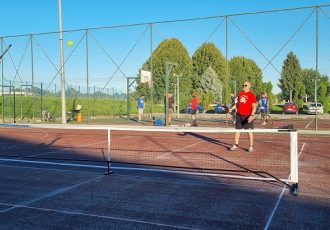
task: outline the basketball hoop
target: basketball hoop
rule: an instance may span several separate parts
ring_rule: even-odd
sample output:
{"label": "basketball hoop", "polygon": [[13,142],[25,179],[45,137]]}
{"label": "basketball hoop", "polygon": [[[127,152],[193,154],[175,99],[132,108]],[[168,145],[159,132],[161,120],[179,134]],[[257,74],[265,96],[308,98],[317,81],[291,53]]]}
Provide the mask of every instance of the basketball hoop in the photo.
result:
{"label": "basketball hoop", "polygon": [[148,84],[149,88],[151,86],[152,80],[152,76],[150,71],[146,71],[141,69],[140,72],[140,82],[143,83]]}

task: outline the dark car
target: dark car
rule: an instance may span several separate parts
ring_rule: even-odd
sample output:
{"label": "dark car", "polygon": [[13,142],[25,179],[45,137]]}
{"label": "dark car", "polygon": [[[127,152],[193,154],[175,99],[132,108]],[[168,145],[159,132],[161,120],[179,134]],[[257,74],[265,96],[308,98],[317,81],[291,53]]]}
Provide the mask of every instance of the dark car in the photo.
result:
{"label": "dark car", "polygon": [[229,109],[228,106],[227,106],[223,104],[221,105],[222,104],[218,104],[214,106],[214,109],[215,113],[219,114],[222,113],[227,113]]}
{"label": "dark car", "polygon": [[[198,104],[197,109],[197,111],[195,112],[204,113],[204,111],[205,111],[203,106],[200,104]],[[192,113],[191,112],[191,107],[189,104],[185,107],[187,108],[184,108],[184,112],[188,114]]]}
{"label": "dark car", "polygon": [[299,110],[299,108],[297,104],[298,103],[292,102],[288,102],[284,104],[283,109],[283,114],[293,113],[298,114]]}

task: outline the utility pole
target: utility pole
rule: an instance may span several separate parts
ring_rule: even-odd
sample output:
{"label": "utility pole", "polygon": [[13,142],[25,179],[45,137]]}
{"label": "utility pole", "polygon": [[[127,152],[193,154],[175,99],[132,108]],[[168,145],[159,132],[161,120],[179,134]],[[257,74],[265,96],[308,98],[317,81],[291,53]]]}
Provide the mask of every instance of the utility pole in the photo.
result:
{"label": "utility pole", "polygon": [[166,75],[165,76],[165,108],[165,126],[167,126],[169,125],[168,116],[168,99],[169,83],[169,77],[173,67],[177,65],[176,64],[171,62],[166,62],[165,65],[166,69],[165,70]]}
{"label": "utility pole", "polygon": [[[315,77],[315,103],[316,107],[315,112],[315,130],[319,129],[318,128],[318,120],[317,114],[318,116],[318,109],[317,92],[318,82],[317,84],[318,79],[318,75],[319,74],[316,74]],[[319,9],[320,8],[316,7],[316,56],[316,72],[318,73],[318,27],[318,17]]]}
{"label": "utility pole", "polygon": [[66,118],[66,108],[65,89],[65,79],[64,62],[64,58],[63,39],[62,20],[62,1],[60,0],[58,0],[59,14],[59,27],[60,45],[60,62],[61,68],[60,66],[61,85],[61,96],[62,114],[62,124],[66,124],[67,123]]}
{"label": "utility pole", "polygon": [[182,77],[182,74],[174,74],[174,75],[176,78],[176,91],[175,96],[176,102],[177,116],[179,119],[180,107],[180,83],[179,85],[180,81],[180,77]]}

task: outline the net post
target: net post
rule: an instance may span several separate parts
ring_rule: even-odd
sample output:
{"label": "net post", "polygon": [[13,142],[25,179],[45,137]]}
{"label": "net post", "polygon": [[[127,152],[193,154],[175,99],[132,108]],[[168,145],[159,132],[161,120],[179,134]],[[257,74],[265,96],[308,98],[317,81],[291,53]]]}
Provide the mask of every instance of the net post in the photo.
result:
{"label": "net post", "polygon": [[293,183],[291,187],[291,192],[293,195],[297,195],[298,193],[298,136],[297,131],[291,131],[290,134],[290,165],[291,163],[290,172],[291,182]]}
{"label": "net post", "polygon": [[107,173],[106,171],[105,175],[108,175],[112,173],[112,170],[110,169],[111,159],[111,150],[110,152],[111,148],[111,144],[110,133],[110,128],[108,128],[107,131]]}

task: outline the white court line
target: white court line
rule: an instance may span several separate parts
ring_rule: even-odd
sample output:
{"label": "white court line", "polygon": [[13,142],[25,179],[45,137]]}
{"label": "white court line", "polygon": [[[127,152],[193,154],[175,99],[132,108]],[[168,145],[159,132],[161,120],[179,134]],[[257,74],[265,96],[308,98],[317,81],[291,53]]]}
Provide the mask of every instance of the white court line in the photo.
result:
{"label": "white court line", "polygon": [[13,162],[24,163],[28,163],[46,165],[66,166],[70,167],[74,167],[97,168],[107,169],[107,167],[106,166],[90,165],[79,164],[67,163],[58,163],[46,161],[40,161],[24,160],[14,159],[4,158],[0,158],[0,161],[5,162]]}
{"label": "white court line", "polygon": [[[238,188],[234,185],[231,183],[222,182],[218,181],[215,183],[211,181],[204,181],[202,182],[193,180],[185,179],[172,179],[174,178],[169,179],[163,178],[159,178],[160,181],[172,182],[173,180],[185,183],[187,182],[192,183],[218,185],[234,186],[235,190],[239,189],[241,191],[241,187],[250,188],[250,186],[249,185],[239,184],[240,188]],[[28,169],[33,169],[49,171],[70,172],[88,174],[92,173],[90,172],[78,171],[74,170],[60,169],[55,169],[47,167],[48,168],[44,168],[25,166],[18,166],[4,165],[0,165],[3,167],[10,167]],[[151,176],[139,176],[133,175],[135,176],[124,174],[116,173],[117,176],[129,177],[140,178],[146,178],[150,179],[155,177]],[[113,167],[110,168],[114,169],[123,170],[139,171],[138,168]],[[255,191],[264,191],[265,188],[255,188]],[[209,176],[204,173],[202,174],[195,174],[193,175],[200,176]],[[98,168],[107,169],[107,167],[103,166],[98,166]],[[164,170],[165,173],[172,173],[173,170],[168,171]],[[210,175],[215,177],[219,175],[217,175]],[[274,190],[276,191],[279,189],[275,188]],[[149,171],[152,171],[152,170],[149,169]],[[156,171],[154,170],[153,170],[154,173]],[[268,190],[271,188],[267,188]]]}
{"label": "white court line", "polygon": [[[28,208],[37,210],[50,211],[68,214],[78,215],[108,219],[118,220],[123,221],[140,223],[153,225],[160,226],[164,226],[173,227],[181,229],[193,229],[191,228],[184,227],[178,226],[168,225],[159,223],[147,222],[133,219],[123,218],[114,217],[110,216],[98,215],[90,214],[75,212],[71,212],[59,210],[42,208],[34,207],[30,207],[26,205],[22,204],[17,204],[19,205],[0,203],[4,205],[15,206],[11,208]],[[105,168],[107,167],[87,165],[71,164],[60,163],[44,162],[27,161],[21,160],[13,160],[14,161],[27,163],[31,162],[32,163],[43,164],[48,163],[56,165],[76,166],[80,167],[84,166],[85,167]],[[114,168],[130,170],[134,170],[153,171],[158,171],[169,172],[173,173],[173,170],[153,170],[151,169],[147,170],[139,168],[132,168],[112,167]],[[202,173],[188,173],[182,172],[180,173],[185,174],[206,175]],[[215,174],[214,174],[213,176],[220,176]],[[12,161],[10,158],[9,161]],[[208,174],[209,176],[212,174]],[[86,183],[88,182],[84,182],[82,183]],[[228,183],[224,183],[222,184],[226,184]],[[60,191],[63,192],[65,191]]]}
{"label": "white court line", "polygon": [[[269,218],[265,227],[264,226],[264,230],[267,230],[268,229],[270,225],[274,215],[275,215],[275,211],[276,212],[282,198],[284,194],[285,189],[286,191],[286,186],[284,186],[280,194],[276,204]],[[298,159],[302,152],[306,143],[303,143],[302,147],[298,155]],[[288,178],[289,179],[291,175],[291,173]]]}
{"label": "white court line", "polygon": [[49,197],[51,197],[58,194],[69,191],[70,190],[80,186],[81,185],[88,183],[101,178],[102,177],[104,177],[104,175],[102,175],[82,182],[74,185],[72,186],[61,188],[52,192],[43,195],[39,197],[34,198],[27,201],[23,202],[20,204],[13,205],[12,207],[5,209],[0,211],[0,213],[3,213],[22,206],[29,205],[33,203]]}
{"label": "white court line", "polygon": [[[197,143],[194,143],[194,144],[178,149],[162,155],[156,157],[156,159],[160,158],[164,158],[165,156],[179,151],[182,150],[189,148],[193,146],[201,143],[205,141],[201,141]],[[283,143],[283,141],[262,141],[260,142],[267,143]],[[198,160],[201,158],[189,158],[192,160],[196,159]]]}
{"label": "white court line", "polygon": [[[161,170],[145,169],[141,168],[121,167],[111,167],[111,169],[125,170],[130,171],[146,171],[155,172],[172,173],[189,175],[204,176],[220,177],[222,178],[224,177],[218,174],[196,173],[188,172],[186,173],[182,171],[168,170],[163,169]],[[57,169],[51,168],[49,167],[45,168],[26,166],[0,165],[2,167],[11,167],[27,169],[33,169],[49,171],[72,172],[77,173],[90,174],[91,172],[80,171],[63,169]],[[102,169],[107,169],[107,166],[87,165],[71,164],[67,164],[63,163],[65,166],[82,167]],[[49,162],[36,161],[32,161],[16,160],[15,162],[25,163],[46,164]],[[171,179],[160,178],[159,180],[171,181],[175,180],[176,181],[188,182],[187,181],[191,182],[191,180],[175,179],[171,178]],[[234,185],[231,183],[220,182],[215,183],[218,185]],[[123,174],[117,173],[116,175],[120,176],[124,176],[127,177],[128,175],[127,174]],[[143,176],[134,176],[133,177],[145,178],[149,178],[151,177]],[[240,185],[240,187],[246,187],[250,188],[250,186],[248,185]],[[264,188],[258,189],[256,187],[256,191],[264,191]],[[210,184],[214,184],[208,181],[204,181],[203,183]],[[63,165],[60,163],[53,163],[53,165]],[[7,160],[4,160],[0,158],[0,162],[4,162]],[[246,177],[242,177],[242,179],[246,179]],[[251,179],[255,181],[255,178]],[[132,177],[132,175],[131,175],[128,177]],[[235,184],[234,184],[235,187],[237,185]],[[236,177],[233,179],[237,179]],[[229,178],[230,180],[230,177],[226,177]]]}
{"label": "white court line", "polygon": [[24,205],[17,205],[4,203],[0,203],[2,205],[13,206],[20,208],[24,208],[38,210],[43,211],[54,212],[72,215],[78,215],[83,216],[100,218],[116,220],[128,222],[138,223],[152,225],[156,226],[169,227],[179,229],[193,230],[194,228],[185,227],[174,225],[165,224],[153,222],[145,221],[135,219],[123,218],[110,216],[91,214],[79,212],[66,211],[62,210],[46,208],[36,207]]}
{"label": "white court line", "polygon": [[[11,165],[1,164],[0,166],[3,167],[13,168],[26,169],[33,169],[41,171],[48,171],[65,172],[72,172],[82,174],[94,174],[98,172],[93,172],[87,171],[66,169],[52,168],[49,167],[45,168],[34,166],[36,167],[29,166],[25,166]],[[102,169],[107,169],[107,167],[103,166]],[[0,158],[0,162],[3,163],[6,161],[1,161],[1,159]]]}
{"label": "white court line", "polygon": [[158,158],[162,158],[166,156],[167,155],[171,154],[175,152],[177,152],[181,150],[183,150],[189,148],[193,146],[201,143],[205,141],[202,141],[195,143],[188,146],[182,147],[184,148],[177,149],[168,153],[155,157],[158,159]]}
{"label": "white court line", "polygon": [[313,118],[305,127],[305,129],[307,129],[309,125],[313,122],[315,118]]}
{"label": "white court line", "polygon": [[[177,174],[185,175],[206,176],[213,177],[228,178],[241,179],[250,180],[271,181],[276,181],[272,178],[249,177],[247,176],[234,175],[222,174],[218,173],[200,172],[185,171],[179,170],[158,169],[152,168],[127,167],[119,166],[110,166],[111,169],[125,170],[132,171],[156,172],[164,173]],[[54,165],[58,166],[77,167],[94,168],[103,169],[107,169],[107,166],[89,165],[80,164],[66,163],[58,163],[43,161],[20,160],[15,159],[1,158],[0,158],[0,161],[11,162],[28,163],[37,164]],[[288,182],[291,180],[285,179],[280,179],[284,182]]]}
{"label": "white court line", "polygon": [[[260,142],[267,143],[283,143],[283,141],[262,141]],[[257,142],[258,142],[258,140],[254,140]],[[288,141],[288,143],[289,143],[289,142]]]}

